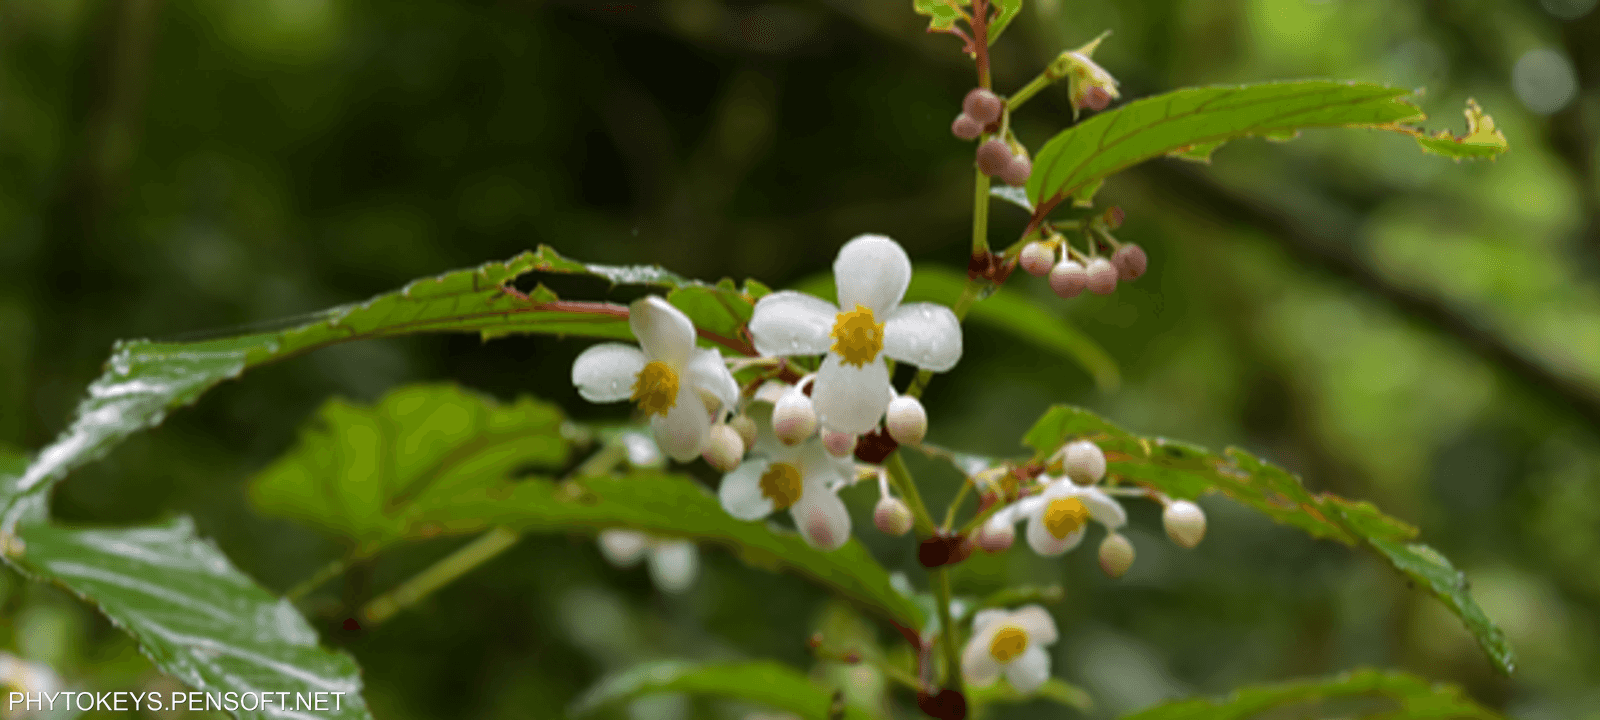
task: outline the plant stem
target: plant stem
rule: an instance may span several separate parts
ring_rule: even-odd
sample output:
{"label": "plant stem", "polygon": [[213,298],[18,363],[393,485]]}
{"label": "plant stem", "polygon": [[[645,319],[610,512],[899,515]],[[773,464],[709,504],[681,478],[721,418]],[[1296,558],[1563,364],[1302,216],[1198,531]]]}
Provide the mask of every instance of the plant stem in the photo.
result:
{"label": "plant stem", "polygon": [[895,451],[886,458],[884,465],[888,473],[891,484],[907,503],[913,514],[916,528],[923,536],[932,536],[936,529],[931,516],[919,493],[915,483],[909,472],[899,451]]}
{"label": "plant stem", "polygon": [[952,597],[948,568],[941,567],[931,572],[938,613],[941,624],[941,634],[940,643],[944,653],[946,664],[946,687],[962,692],[960,652],[956,646],[954,622],[950,612]]}
{"label": "plant stem", "polygon": [[975,169],[975,191],[973,216],[972,255],[976,256],[988,253],[989,249],[987,238],[987,225],[991,179],[980,170]]}
{"label": "plant stem", "polygon": [[367,603],[361,610],[362,624],[368,626],[382,623],[400,611],[486,562],[512,546],[520,539],[520,534],[503,527],[496,527],[404,583],[400,586]]}
{"label": "plant stem", "polygon": [[1006,102],[1006,108],[1008,112],[1017,109],[1039,92],[1054,82],[1056,78],[1051,76],[1048,69],[1041,73],[1024,86],[1011,95]]}
{"label": "plant stem", "polygon": [[953,524],[954,518],[957,511],[970,491],[973,484],[970,478],[964,480],[957,494],[948,506],[943,525],[940,527],[947,533]]}
{"label": "plant stem", "polygon": [[291,602],[296,602],[328,581],[344,572],[355,558],[353,554],[333,560],[319,569],[313,574],[287,591],[283,596]]}

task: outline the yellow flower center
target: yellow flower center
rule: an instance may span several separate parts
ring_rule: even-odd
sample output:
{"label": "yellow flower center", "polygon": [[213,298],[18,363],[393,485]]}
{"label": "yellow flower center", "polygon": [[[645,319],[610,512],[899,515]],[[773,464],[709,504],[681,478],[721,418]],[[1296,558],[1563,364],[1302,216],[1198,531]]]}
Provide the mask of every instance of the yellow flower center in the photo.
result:
{"label": "yellow flower center", "polygon": [[831,349],[835,354],[839,355],[843,363],[862,366],[874,360],[882,348],[884,324],[875,322],[872,310],[858,303],[853,311],[842,312],[837,315],[836,322],[831,334],[835,341]]}
{"label": "yellow flower center", "polygon": [[670,366],[660,361],[650,361],[637,375],[631,398],[647,416],[659,414],[665,416],[670,409],[675,406],[680,382],[678,375]]}
{"label": "yellow flower center", "polygon": [[1089,511],[1082,501],[1075,497],[1055,499],[1046,507],[1043,517],[1044,526],[1055,538],[1062,539],[1083,526],[1089,517]]}
{"label": "yellow flower center", "polygon": [[789,509],[802,495],[802,477],[800,471],[792,465],[785,463],[772,463],[766,473],[760,478],[759,483],[762,495],[772,500],[775,510]]}
{"label": "yellow flower center", "polygon": [[990,644],[990,653],[999,663],[1007,663],[1024,652],[1028,645],[1028,635],[1022,630],[1012,626],[1006,626],[997,631]]}

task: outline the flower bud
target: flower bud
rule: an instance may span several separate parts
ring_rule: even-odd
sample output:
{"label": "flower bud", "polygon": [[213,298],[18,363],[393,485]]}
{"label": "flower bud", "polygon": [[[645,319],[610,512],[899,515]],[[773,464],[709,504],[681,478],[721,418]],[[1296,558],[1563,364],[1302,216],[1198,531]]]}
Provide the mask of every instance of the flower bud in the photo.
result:
{"label": "flower bud", "polygon": [[822,438],[823,444],[829,454],[835,457],[846,457],[852,454],[858,438],[856,434],[836,431],[824,428],[822,432]]}
{"label": "flower bud", "polygon": [[1126,244],[1116,250],[1111,260],[1118,270],[1120,279],[1124,281],[1132,281],[1143,275],[1147,269],[1148,259],[1146,254],[1141,247],[1135,244]]}
{"label": "flower bud", "polygon": [[1019,155],[1013,157],[1000,173],[1000,178],[1007,184],[1013,186],[1022,186],[1026,184],[1032,171],[1032,164],[1028,159]]}
{"label": "flower bud", "polygon": [[975,140],[982,135],[984,125],[965,113],[957,115],[951,126],[951,134],[959,139],[967,141]]}
{"label": "flower bud", "polygon": [[1118,270],[1110,261],[1102,257],[1098,257],[1091,260],[1087,268],[1087,288],[1092,292],[1099,295],[1108,295],[1115,291],[1118,279]]}
{"label": "flower bud", "polygon": [[612,564],[621,567],[628,567],[638,562],[643,556],[649,544],[649,538],[645,534],[630,530],[614,528],[600,531],[598,540],[603,556]]}
{"label": "flower bud", "polygon": [[757,427],[753,419],[746,415],[739,415],[729,420],[728,425],[737,432],[746,450],[753,448],[757,438]]}
{"label": "flower bud", "polygon": [[1094,485],[1104,477],[1106,472],[1106,459],[1101,449],[1094,443],[1088,440],[1078,440],[1066,445],[1064,456],[1064,469],[1069,478],[1076,484],[1082,486]]}
{"label": "flower bud", "polygon": [[797,389],[791,389],[785,393],[774,406],[772,421],[775,434],[784,445],[795,445],[813,435],[817,429],[818,421],[811,399]]}
{"label": "flower bud", "polygon": [[1206,520],[1202,509],[1195,503],[1185,500],[1178,500],[1168,503],[1163,512],[1163,524],[1168,535],[1176,543],[1185,548],[1193,548],[1200,542],[1206,532]]}
{"label": "flower bud", "polygon": [[909,532],[913,525],[913,516],[908,506],[901,499],[886,495],[879,500],[874,510],[874,522],[877,528],[884,533],[891,536],[902,536]]}
{"label": "flower bud", "polygon": [[1099,564],[1102,570],[1109,578],[1116,579],[1122,577],[1130,567],[1135,558],[1135,550],[1130,541],[1123,535],[1114,532],[1107,535],[1099,547]]}
{"label": "flower bud", "polygon": [[965,97],[963,101],[963,113],[981,124],[986,125],[999,120],[1004,106],[1003,101],[989,89],[979,87],[971,90]]}
{"label": "flower bud", "polygon": [[1049,274],[1055,262],[1055,252],[1049,245],[1043,242],[1034,241],[1025,245],[1020,254],[1019,261],[1024,270],[1033,276],[1042,277]]}
{"label": "flower bud", "polygon": [[976,152],[976,163],[979,170],[985,175],[992,177],[1000,175],[1011,163],[1013,156],[1009,146],[997,137],[980,144]]}
{"label": "flower bud", "polygon": [[659,541],[649,556],[649,574],[658,588],[669,594],[681,594],[689,590],[698,574],[699,566],[699,555],[696,546],[691,542],[683,540]]}
{"label": "flower bud", "polygon": [[1059,296],[1065,299],[1070,299],[1080,294],[1087,285],[1088,277],[1086,268],[1081,264],[1073,260],[1066,259],[1054,266],[1049,275],[1049,283],[1053,291]]}
{"label": "flower bud", "polygon": [[1110,103],[1112,96],[1105,87],[1096,85],[1086,87],[1078,101],[1079,107],[1096,111],[1104,110]]}
{"label": "flower bud", "polygon": [[926,411],[918,399],[912,396],[902,395],[891,401],[887,409],[885,424],[889,434],[896,442],[908,445],[919,445],[926,435],[928,424]]}
{"label": "flower bud", "polygon": [[978,529],[976,540],[977,545],[986,552],[993,553],[1003,552],[1011,547],[1015,539],[1015,527],[1010,523],[997,523],[987,522]]}
{"label": "flower bud", "polygon": [[720,472],[730,472],[739,465],[743,458],[746,446],[739,432],[726,424],[717,424],[710,429],[707,445],[702,457],[708,464]]}

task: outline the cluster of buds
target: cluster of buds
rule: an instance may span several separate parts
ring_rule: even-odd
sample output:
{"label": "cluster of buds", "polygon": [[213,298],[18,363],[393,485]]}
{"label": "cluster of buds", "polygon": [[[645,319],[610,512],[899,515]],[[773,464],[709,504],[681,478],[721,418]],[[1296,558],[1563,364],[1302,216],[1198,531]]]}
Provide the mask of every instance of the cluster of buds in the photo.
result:
{"label": "cluster of buds", "polygon": [[[1142,276],[1148,268],[1148,258],[1144,250],[1136,244],[1119,242],[1109,232],[1119,226],[1123,217],[1120,208],[1115,207],[1088,222],[1084,235],[1088,242],[1088,254],[1078,252],[1059,231],[1045,239],[1027,243],[1020,252],[1019,264],[1033,276],[1047,277],[1053,291],[1062,298],[1075,298],[1086,289],[1095,294],[1108,295],[1115,291],[1119,281],[1132,281]],[[1109,257],[1101,254],[1101,250],[1110,250]]]}
{"label": "cluster of buds", "polygon": [[973,88],[963,99],[963,110],[952,123],[951,132],[957,138],[969,141],[976,140],[986,134],[995,135],[979,145],[976,152],[976,166],[987,176],[997,178],[1012,186],[1023,186],[1031,175],[1032,165],[1025,149],[1020,144],[1006,140],[1009,135],[1005,121],[1005,102],[989,89]]}

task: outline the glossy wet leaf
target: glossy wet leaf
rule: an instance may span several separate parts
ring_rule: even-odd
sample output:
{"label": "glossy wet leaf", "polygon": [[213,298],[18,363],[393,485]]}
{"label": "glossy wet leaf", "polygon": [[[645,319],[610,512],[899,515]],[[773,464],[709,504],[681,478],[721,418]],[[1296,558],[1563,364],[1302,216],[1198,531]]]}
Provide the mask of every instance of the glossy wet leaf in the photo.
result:
{"label": "glossy wet leaf", "polygon": [[[1408,98],[1412,91],[1374,84],[1325,81],[1298,81],[1239,86],[1188,88],[1150,97],[1098,114],[1053,136],[1036,154],[1027,192],[1040,218],[1063,199],[1074,197],[1093,183],[1140,162],[1165,155],[1204,160],[1223,142],[1246,137],[1285,139],[1306,128],[1333,127],[1372,128],[1400,132],[1418,137],[1431,152],[1445,152],[1450,144],[1459,145],[1452,157],[1488,157],[1506,150],[1503,136],[1490,143],[1488,131],[1468,135],[1471,141],[1430,137],[1410,125],[1427,118]],[[1493,128],[1491,120],[1478,126]]]}
{"label": "glossy wet leaf", "polygon": [[[352,657],[319,647],[317,635],[289,601],[276,598],[238,571],[214,545],[196,536],[191,520],[182,518],[160,525],[120,529],[75,529],[40,523],[25,523],[7,544],[7,561],[33,579],[61,585],[99,608],[115,625],[132,635],[145,655],[164,672],[200,693],[231,694],[240,701],[245,693],[288,692],[272,701],[288,700],[287,712],[275,705],[253,711],[239,707],[232,715],[242,719],[294,717],[371,718],[361,695],[361,675]],[[298,706],[301,697],[310,704]]]}
{"label": "glossy wet leaf", "polygon": [[573,448],[563,433],[563,416],[555,406],[525,397],[507,405],[452,385],[418,385],[395,389],[370,408],[335,399],[328,401],[302,429],[297,445],[250,481],[250,498],[261,512],[304,521],[354,541],[362,554],[369,554],[392,542],[437,534],[438,530],[416,521],[419,510],[451,502],[453,497],[534,473],[555,474],[566,462]]}
{"label": "glossy wet leaf", "polygon": [[1109,474],[1157,490],[1176,498],[1191,499],[1208,492],[1219,492],[1280,522],[1301,529],[1314,537],[1332,539],[1351,546],[1367,546],[1378,552],[1394,567],[1444,602],[1464,623],[1497,668],[1509,674],[1514,666],[1514,656],[1501,631],[1486,617],[1471,596],[1457,570],[1429,546],[1411,542],[1418,533],[1415,527],[1385,514],[1367,501],[1354,501],[1328,493],[1310,493],[1296,476],[1235,447],[1219,455],[1194,445],[1134,435],[1088,411],[1076,407],[1056,406],[1047,411],[1028,432],[1023,441],[1035,450],[1035,460],[1044,461],[1071,439],[1082,437],[1095,441],[1107,455]]}
{"label": "glossy wet leaf", "polygon": [[1242,720],[1296,717],[1359,717],[1371,720],[1498,720],[1501,716],[1479,705],[1453,685],[1432,682],[1409,673],[1363,669],[1327,678],[1297,681],[1240,688],[1225,698],[1213,699],[1198,698],[1165,703],[1125,716],[1122,720]]}
{"label": "glossy wet leaf", "polygon": [[568,711],[575,718],[590,716],[601,709],[656,693],[676,693],[734,699],[794,714],[806,720],[868,720],[877,717],[857,708],[844,705],[841,698],[836,698],[836,690],[819,686],[798,670],[774,661],[751,661],[716,663],[665,660],[645,663],[605,678],[580,697]]}

